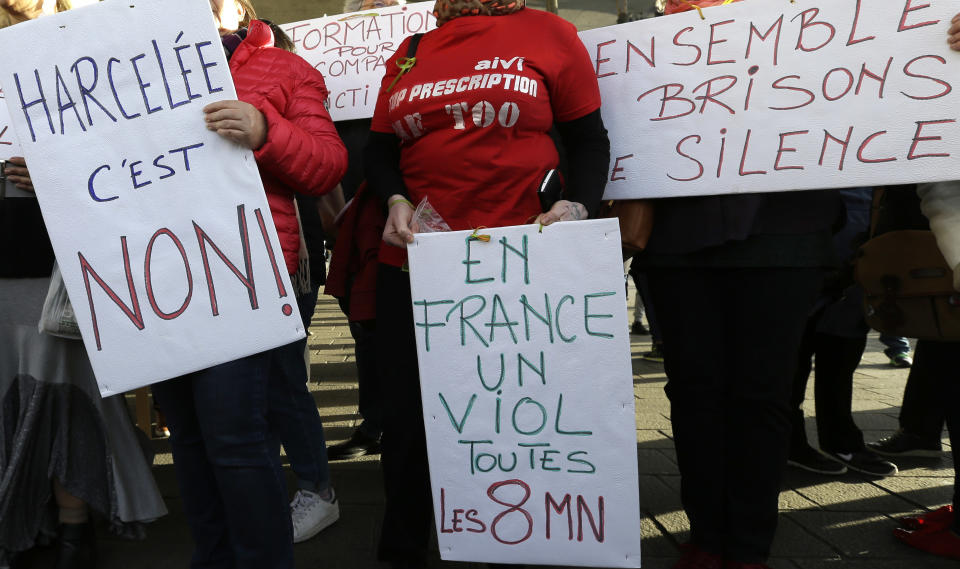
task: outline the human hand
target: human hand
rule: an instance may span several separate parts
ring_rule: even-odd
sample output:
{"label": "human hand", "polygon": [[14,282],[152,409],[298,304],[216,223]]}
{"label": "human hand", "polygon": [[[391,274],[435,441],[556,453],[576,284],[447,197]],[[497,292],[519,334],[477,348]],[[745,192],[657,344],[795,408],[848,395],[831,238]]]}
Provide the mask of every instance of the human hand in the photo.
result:
{"label": "human hand", "polygon": [[559,221],[571,221],[587,219],[588,215],[585,206],[577,202],[573,202],[565,200],[557,200],[548,212],[542,213],[536,218],[535,223],[546,226]]}
{"label": "human hand", "polygon": [[30,175],[23,157],[12,157],[7,159],[4,169],[4,173],[7,179],[18,188],[26,191],[35,192]]}
{"label": "human hand", "polygon": [[948,43],[953,50],[960,51],[960,14],[957,14],[951,21],[951,26],[948,31]]}
{"label": "human hand", "polygon": [[258,149],[266,142],[268,126],[264,115],[254,106],[245,102],[234,100],[225,100],[209,104],[203,109],[208,130],[214,131],[219,135],[252,150]]}
{"label": "human hand", "polygon": [[386,221],[383,233],[383,239],[386,243],[398,247],[403,247],[414,241],[414,233],[418,231],[418,226],[412,219],[415,210],[410,202],[403,195],[395,194],[388,199],[389,206],[388,217]]}

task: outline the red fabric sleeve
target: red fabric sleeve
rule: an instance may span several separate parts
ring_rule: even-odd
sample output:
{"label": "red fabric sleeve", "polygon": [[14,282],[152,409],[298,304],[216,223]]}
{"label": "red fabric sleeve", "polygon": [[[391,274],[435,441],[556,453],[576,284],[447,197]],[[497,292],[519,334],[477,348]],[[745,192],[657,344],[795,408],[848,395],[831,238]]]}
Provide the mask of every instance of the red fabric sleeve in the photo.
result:
{"label": "red fabric sleeve", "polygon": [[560,21],[556,37],[558,46],[555,71],[547,78],[554,118],[558,122],[568,122],[585,116],[599,109],[601,105],[601,97],[594,67],[585,47],[579,38],[575,27],[567,21]]}
{"label": "red fabric sleeve", "polygon": [[270,104],[263,104],[259,110],[265,115],[268,126],[267,142],[254,152],[258,166],[284,182],[288,187],[296,188],[299,193],[311,195],[320,195],[328,192],[339,183],[347,169],[347,152],[324,105],[327,93],[322,75],[297,56],[276,50],[278,57],[277,65],[295,67],[297,78],[282,114]]}
{"label": "red fabric sleeve", "polygon": [[405,57],[409,47],[410,37],[404,39],[393,55],[385,62],[386,70],[385,75],[382,81],[371,125],[371,131],[385,133],[394,133],[388,115],[389,108],[388,106],[390,97],[394,92],[402,87],[396,87],[388,93],[386,90],[393,82],[399,72],[396,62],[400,57]]}

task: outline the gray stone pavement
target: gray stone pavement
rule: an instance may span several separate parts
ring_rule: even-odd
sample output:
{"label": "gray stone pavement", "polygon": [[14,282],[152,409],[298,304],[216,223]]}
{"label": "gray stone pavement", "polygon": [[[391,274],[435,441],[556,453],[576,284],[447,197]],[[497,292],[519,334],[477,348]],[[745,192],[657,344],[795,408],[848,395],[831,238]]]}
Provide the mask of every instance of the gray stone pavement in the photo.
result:
{"label": "gray stone pavement", "polygon": [[[788,469],[780,500],[781,516],[771,564],[775,569],[871,569],[954,568],[958,565],[911,549],[896,541],[891,534],[897,516],[935,508],[951,501],[953,474],[947,439],[943,458],[898,461],[902,472],[893,478],[875,479],[854,474],[831,478]],[[631,336],[632,357],[636,403],[636,425],[642,524],[643,567],[654,569],[668,569],[678,556],[677,545],[687,539],[689,525],[679,503],[679,477],[671,436],[668,402],[662,390],[666,381],[662,365],[642,359],[642,353],[650,348],[649,336]],[[382,569],[374,557],[383,505],[383,496],[377,456],[331,464],[333,482],[341,502],[342,520],[315,538],[295,547],[297,569]],[[355,372],[352,343],[346,323],[335,302],[324,296],[318,304],[309,341],[313,392],[324,421],[329,443],[347,439],[358,421]],[[191,545],[166,441],[156,440],[155,474],[171,513],[148,527],[146,541],[133,542],[100,536],[101,569],[175,569],[188,567]],[[907,371],[890,368],[874,334],[855,377],[853,414],[869,442],[894,431]],[[28,556],[26,568],[52,567],[52,551],[38,548]],[[442,562],[435,552],[429,568],[479,569],[482,565]],[[808,431],[815,442],[811,383],[806,406]]]}
{"label": "gray stone pavement", "polygon": [[[891,534],[897,516],[938,507],[952,501],[953,473],[949,444],[944,435],[944,457],[898,461],[901,471],[895,478],[875,479],[851,473],[840,477],[827,477],[789,469],[780,499],[781,516],[771,564],[776,569],[871,569],[956,568],[958,564],[918,552],[898,543]],[[650,348],[649,336],[632,336],[632,346],[642,527],[643,567],[651,569],[668,569],[678,556],[677,546],[687,539],[689,526],[680,504],[679,479],[670,426],[669,405],[663,391],[666,379],[661,365],[643,360],[641,354]],[[374,558],[384,500],[377,456],[331,464],[333,482],[341,503],[341,520],[315,538],[295,547],[297,569],[377,569],[384,567]],[[357,423],[355,369],[350,334],[336,303],[324,296],[318,305],[310,338],[312,390],[323,418],[328,442],[334,443],[347,438]],[[145,541],[131,542],[103,536],[100,540],[101,569],[175,569],[188,567],[192,547],[177,488],[167,443],[156,440],[155,474],[171,513],[150,525]],[[870,442],[895,430],[907,371],[889,368],[876,337],[872,335],[854,382],[854,417]],[[276,0],[254,2],[262,15],[280,22],[296,21],[339,11],[341,0]],[[559,0],[561,15],[584,29],[615,24],[617,0]],[[52,551],[40,548],[24,559],[30,568],[52,567]],[[816,441],[811,383],[805,408],[811,441]],[[473,569],[481,565],[441,562],[435,551],[430,568]],[[650,1],[630,0],[631,11],[649,10]],[[528,0],[530,7],[542,8],[544,0]]]}

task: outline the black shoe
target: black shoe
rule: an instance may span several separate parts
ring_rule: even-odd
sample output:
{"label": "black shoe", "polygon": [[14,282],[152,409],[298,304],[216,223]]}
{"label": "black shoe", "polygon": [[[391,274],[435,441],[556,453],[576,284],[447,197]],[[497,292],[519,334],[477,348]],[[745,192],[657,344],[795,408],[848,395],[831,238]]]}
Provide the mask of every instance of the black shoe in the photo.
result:
{"label": "black shoe", "polygon": [[61,524],[57,544],[57,559],[53,569],[95,569],[96,563],[96,538],[92,521],[81,524]]}
{"label": "black shoe", "polygon": [[868,450],[860,450],[852,453],[846,453],[826,452],[825,454],[842,463],[850,470],[873,476],[887,477],[895,475],[899,472],[896,465],[878,455],[873,453]]}
{"label": "black shoe", "polygon": [[800,450],[791,450],[787,463],[792,466],[816,473],[828,475],[841,475],[847,472],[847,466],[832,459],[808,445],[804,445]]}
{"label": "black shoe", "polygon": [[918,436],[900,429],[892,435],[866,445],[869,450],[882,455],[889,456],[930,457],[935,458],[942,454],[942,446],[940,441],[927,441]]}
{"label": "black shoe", "polygon": [[641,357],[645,360],[661,363],[665,362],[664,361],[664,356],[662,344],[653,344],[651,350],[643,353]]}
{"label": "black shoe", "polygon": [[649,335],[649,330],[644,326],[642,322],[638,321],[634,321],[631,326],[630,333],[633,335]]}
{"label": "black shoe", "polygon": [[328,459],[332,461],[350,459],[372,454],[380,454],[380,443],[379,438],[371,437],[365,434],[358,428],[347,441],[328,447]]}

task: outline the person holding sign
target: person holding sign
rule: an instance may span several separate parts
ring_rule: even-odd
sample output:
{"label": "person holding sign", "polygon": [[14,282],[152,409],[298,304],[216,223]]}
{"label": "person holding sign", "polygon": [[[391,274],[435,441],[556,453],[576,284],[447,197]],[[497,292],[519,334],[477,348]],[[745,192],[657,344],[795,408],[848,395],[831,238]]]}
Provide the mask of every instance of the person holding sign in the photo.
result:
{"label": "person holding sign", "polygon": [[[936,370],[939,379],[940,395],[946,403],[944,408],[951,445],[954,449],[953,458],[955,480],[952,504],[916,517],[899,518],[903,528],[894,529],[894,537],[911,546],[946,558],[960,559],[960,516],[956,515],[960,507],[960,457],[955,450],[960,441],[960,385],[951,374],[944,374],[943,370],[956,370],[957,346],[950,343],[920,341],[918,345],[915,366],[920,367],[919,373]],[[960,265],[958,251],[960,240],[960,229],[957,222],[960,203],[957,198],[957,181],[932,184],[921,184],[919,191],[923,212],[930,220],[940,248],[949,264],[954,270],[954,288],[960,290]],[[960,51],[960,13],[952,19],[948,34],[948,41],[952,50]]]}
{"label": "person holding sign", "polygon": [[[681,500],[690,522],[691,539],[674,569],[765,569],[777,522],[780,479],[786,463],[790,424],[790,395],[802,334],[810,309],[822,285],[824,269],[834,265],[831,230],[842,221],[840,199],[834,191],[808,191],[658,199],[650,243],[642,257],[663,336],[667,391],[681,480]],[[667,0],[666,15],[730,2],[723,1],[693,2]]]}
{"label": "person holding sign", "polygon": [[[319,416],[302,380],[297,388],[285,367],[299,363],[304,378],[303,342],[297,342],[154,385],[154,393],[167,418],[178,479],[195,544],[193,567],[227,567],[241,569],[292,569],[294,533],[275,436],[285,439],[278,431],[278,420],[301,421],[298,426],[316,439],[313,444],[315,471],[310,479],[313,508],[327,526],[340,515],[330,484]],[[219,101],[204,107],[207,128],[254,152],[280,240],[287,271],[292,274],[297,271],[300,241],[293,192],[320,196],[335,187],[346,168],[346,153],[324,106],[327,93],[322,75],[299,57],[276,47],[270,25],[257,20],[248,0],[211,0],[212,13],[219,30],[240,101]],[[302,405],[309,398],[311,409]]]}
{"label": "person holding sign", "polygon": [[[377,349],[387,402],[382,448],[386,504],[379,555],[395,567],[424,567],[432,510],[409,278],[402,270],[406,246],[420,228],[413,218],[415,204],[426,198],[452,230],[586,219],[599,206],[609,163],[609,144],[599,111],[601,99],[593,67],[574,26],[549,13],[523,7],[525,2],[438,0],[435,7],[439,28],[426,34],[415,48],[407,38],[387,64],[364,159],[367,181],[389,210],[377,281]],[[558,166],[558,153],[548,131],[556,124],[569,156],[569,173],[563,195],[543,213],[537,192],[546,173]]]}
{"label": "person holding sign", "polygon": [[[6,450],[0,453],[0,567],[28,565],[30,558],[28,551],[40,541],[56,536],[56,569],[93,569],[97,556],[94,516],[105,519],[112,533],[128,538],[143,537],[145,524],[167,513],[140,441],[122,395],[101,398],[90,361],[80,341],[37,332],[51,278],[54,255],[25,158],[0,153],[0,185],[0,394],[0,447]],[[0,28],[70,9],[70,1],[0,0]],[[16,142],[8,133],[5,153]]]}

